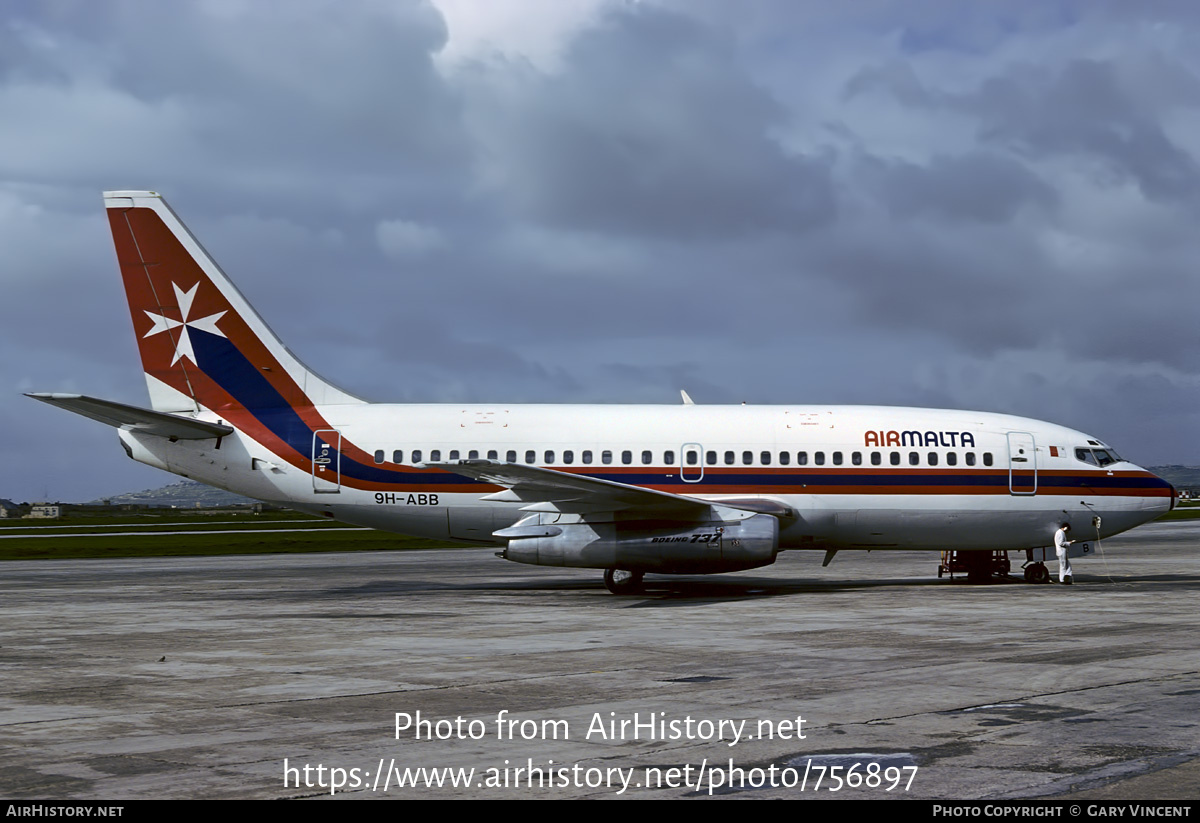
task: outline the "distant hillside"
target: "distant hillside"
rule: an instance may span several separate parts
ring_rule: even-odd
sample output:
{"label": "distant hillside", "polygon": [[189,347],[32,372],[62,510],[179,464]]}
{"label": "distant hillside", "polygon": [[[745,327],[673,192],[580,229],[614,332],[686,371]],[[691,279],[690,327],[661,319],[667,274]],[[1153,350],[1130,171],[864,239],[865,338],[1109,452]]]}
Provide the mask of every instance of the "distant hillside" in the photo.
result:
{"label": "distant hillside", "polygon": [[202,507],[216,507],[251,504],[257,502],[246,497],[218,489],[190,480],[184,480],[160,488],[128,493],[91,501],[90,505],[101,505],[105,500],[113,505],[134,504],[132,505],[187,508]]}
{"label": "distant hillside", "polygon": [[1192,467],[1176,465],[1148,467],[1148,470],[1168,481],[1178,488],[1185,489],[1200,490],[1200,467]]}

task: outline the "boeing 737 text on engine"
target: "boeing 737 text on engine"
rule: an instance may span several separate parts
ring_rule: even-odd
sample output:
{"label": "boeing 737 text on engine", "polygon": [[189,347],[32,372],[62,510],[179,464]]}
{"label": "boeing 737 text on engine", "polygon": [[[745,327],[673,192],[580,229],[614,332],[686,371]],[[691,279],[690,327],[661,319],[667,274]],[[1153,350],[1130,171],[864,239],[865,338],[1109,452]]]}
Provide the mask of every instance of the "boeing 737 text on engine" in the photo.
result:
{"label": "boeing 737 text on engine", "polygon": [[604,569],[606,584],[614,591],[636,591],[645,572],[676,574],[718,573],[770,565],[782,549],[823,549],[827,555],[845,549],[1016,550],[1047,546],[1060,523],[1071,522],[1075,533],[1108,537],[1153,519],[1174,506],[1175,490],[1165,481],[1123,459],[1098,439],[1062,426],[1014,416],[957,410],[829,406],[702,406],[688,400],[678,406],[506,405],[375,405],[341,390],[311,372],[284,346],[156,192],[118,190],[103,195],[150,395],[149,409],[78,395],[33,393],[32,397],[114,426],[130,458],[247,496],[352,523],[400,533],[500,547],[499,557],[526,564]]}

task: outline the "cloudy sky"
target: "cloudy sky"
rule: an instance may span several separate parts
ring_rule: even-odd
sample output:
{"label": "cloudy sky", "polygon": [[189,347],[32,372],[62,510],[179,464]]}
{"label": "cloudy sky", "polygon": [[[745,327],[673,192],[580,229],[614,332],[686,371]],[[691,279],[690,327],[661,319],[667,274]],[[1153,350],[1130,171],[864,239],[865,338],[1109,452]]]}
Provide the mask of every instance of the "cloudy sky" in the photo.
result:
{"label": "cloudy sky", "polygon": [[796,0],[468,0],[352,2],[10,0],[0,5],[0,404],[10,469],[0,476],[0,498],[80,500],[163,484],[172,478],[126,459],[111,429],[20,397],[22,391],[72,391],[146,405],[145,389],[99,194],[104,189],[160,190],[278,333],[311,366],[357,394],[386,401],[677,403],[681,387],[701,403],[860,403],[988,409],[1055,421],[1096,434],[1140,464],[1200,463],[1200,13],[1191,2],[800,2]]}

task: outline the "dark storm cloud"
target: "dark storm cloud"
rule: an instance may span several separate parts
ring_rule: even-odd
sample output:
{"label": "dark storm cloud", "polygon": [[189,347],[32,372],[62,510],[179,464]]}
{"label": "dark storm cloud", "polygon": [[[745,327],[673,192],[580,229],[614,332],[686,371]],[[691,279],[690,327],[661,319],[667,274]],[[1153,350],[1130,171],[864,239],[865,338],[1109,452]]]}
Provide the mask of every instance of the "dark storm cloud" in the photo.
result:
{"label": "dark storm cloud", "polygon": [[899,159],[865,158],[861,173],[871,181],[892,216],[899,219],[927,216],[953,223],[962,220],[992,223],[1009,223],[1021,209],[1032,206],[1051,207],[1057,202],[1057,194],[1016,158],[993,152],[975,151],[959,156],[936,156],[923,165]]}
{"label": "dark storm cloud", "polygon": [[[1015,349],[1047,345],[1076,355],[1190,370],[1200,354],[1200,342],[1187,321],[1200,291],[1187,255],[1194,251],[1194,240],[1172,236],[1172,231],[1108,221],[1112,225],[1088,225],[1087,212],[1103,209],[1105,200],[1136,215],[1183,205],[1192,214],[1200,191],[1200,174],[1194,157],[1164,124],[1181,111],[1191,118],[1200,112],[1200,86],[1191,70],[1166,56],[1132,54],[1105,60],[1064,58],[1057,62],[1004,64],[964,92],[949,78],[922,78],[906,60],[858,72],[845,86],[846,100],[882,92],[923,118],[941,114],[957,126],[971,128],[988,149],[951,159],[935,156],[924,164],[869,156],[856,170],[897,219],[941,213],[941,225],[926,221],[924,237],[899,236],[883,225],[859,250],[837,245],[833,252],[838,270],[877,267],[866,302],[877,322],[902,329],[906,319],[939,332],[968,350]],[[955,225],[961,218],[993,222],[992,228]],[[925,300],[912,300],[912,283],[920,283]],[[1143,201],[1134,211],[1127,188],[1131,187]],[[1063,254],[1077,246],[1094,248],[1091,254]],[[1076,202],[1068,204],[1061,188],[1066,181]],[[1160,217],[1169,226],[1178,218],[1165,210]],[[970,288],[970,302],[962,302],[963,288]],[[1093,190],[1079,202],[1081,186]]]}
{"label": "dark storm cloud", "polygon": [[[299,192],[314,203],[319,191],[350,205],[395,201],[397,179],[404,179],[403,190],[427,193],[467,164],[457,99],[434,68],[431,57],[446,43],[442,18],[424,2],[358,6],[349,14],[336,4],[314,2],[278,4],[168,4],[140,1],[105,4],[49,5],[13,22],[6,36],[17,41],[22,59],[5,67],[7,109],[20,119],[10,125],[13,142],[25,151],[7,153],[7,173],[20,177],[36,171],[44,179],[93,179],[106,188],[117,173],[132,186],[161,187],[155,180],[185,181],[212,200],[245,193],[269,203],[272,195],[295,206]],[[49,144],[44,135],[58,130]]]}
{"label": "dark storm cloud", "polygon": [[[514,398],[531,391],[543,396],[546,392],[539,387],[548,386],[558,392],[569,392],[577,387],[576,381],[560,368],[550,368],[522,357],[517,351],[490,335],[483,341],[467,339],[466,335],[479,335],[478,327],[446,320],[423,313],[412,313],[401,323],[386,323],[374,338],[381,346],[380,364],[419,365],[459,376],[468,383],[506,383],[508,389],[502,393]],[[492,385],[487,387],[494,399],[505,399],[494,392],[502,386]],[[485,395],[473,399],[484,402]]]}
{"label": "dark storm cloud", "polygon": [[[1094,60],[1075,60],[1046,77],[1045,67],[1019,67],[1006,76],[988,79],[975,94],[964,97],[959,103],[979,115],[982,138],[1006,144],[1029,154],[1087,155],[1097,159],[1117,178],[1132,177],[1148,200],[1193,200],[1200,191],[1200,174],[1194,157],[1168,137],[1159,120],[1159,112],[1146,110],[1133,91],[1123,88],[1112,65]],[[1200,102],[1200,98],[1193,96],[1192,105]]]}
{"label": "dark storm cloud", "polygon": [[[1166,133],[1160,118],[1174,107],[1200,108],[1200,80],[1187,68],[1162,59],[1124,67],[1105,60],[1083,59],[1067,60],[1063,65],[1021,64],[1005,67],[1004,73],[985,79],[975,90],[963,93],[932,88],[918,77],[906,62],[862,71],[846,85],[849,98],[869,90],[884,90],[906,105],[916,108],[940,108],[968,115],[976,121],[980,138],[1037,159],[1052,156],[1090,158],[1098,162],[1114,183],[1132,179],[1148,200],[1194,200],[1200,191],[1200,174],[1195,157]],[[1140,74],[1139,80],[1152,88],[1161,84],[1166,91],[1145,95],[1140,88],[1130,88],[1121,71]]]}
{"label": "dark storm cloud", "polygon": [[[729,235],[764,229],[802,231],[831,220],[834,206],[827,159],[788,154],[771,136],[771,130],[786,124],[788,113],[744,71],[728,36],[681,15],[646,6],[618,8],[574,40],[563,57],[564,70],[547,76],[528,76],[517,92],[499,96],[484,123],[482,138],[504,161],[499,183],[505,196],[529,218],[564,227],[689,238]],[[484,95],[489,83],[480,77]]]}

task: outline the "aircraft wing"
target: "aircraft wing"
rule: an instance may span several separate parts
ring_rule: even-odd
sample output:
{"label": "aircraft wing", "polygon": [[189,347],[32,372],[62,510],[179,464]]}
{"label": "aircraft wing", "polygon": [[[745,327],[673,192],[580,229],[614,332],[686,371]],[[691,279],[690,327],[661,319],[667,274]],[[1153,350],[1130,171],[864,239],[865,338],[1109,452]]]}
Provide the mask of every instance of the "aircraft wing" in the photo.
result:
{"label": "aircraft wing", "polygon": [[530,503],[521,510],[530,511],[551,511],[579,513],[636,509],[648,513],[695,515],[708,511],[712,502],[661,491],[535,466],[478,459],[422,464],[485,482],[506,487],[506,491],[486,496],[484,500]]}
{"label": "aircraft wing", "polygon": [[59,407],[111,426],[179,440],[191,440],[217,438],[232,434],[235,430],[227,425],[211,423],[82,395],[57,393],[27,393],[28,397]]}

